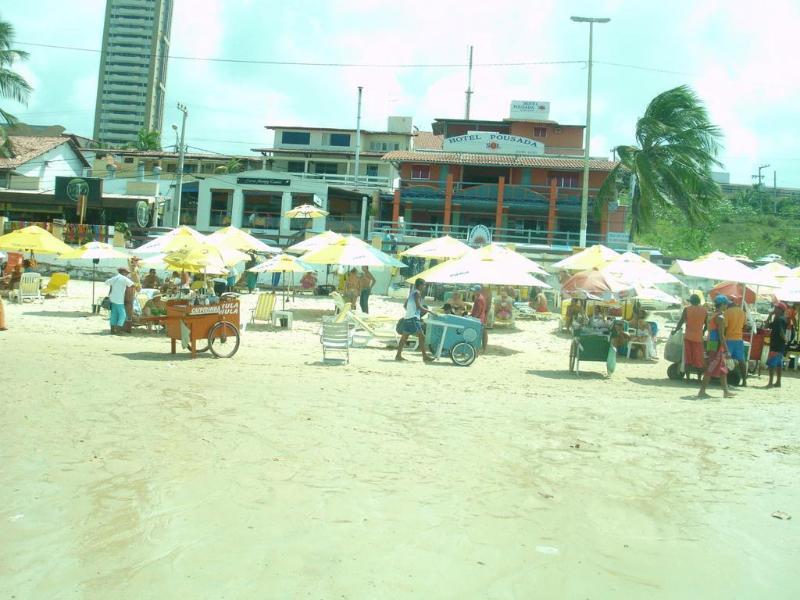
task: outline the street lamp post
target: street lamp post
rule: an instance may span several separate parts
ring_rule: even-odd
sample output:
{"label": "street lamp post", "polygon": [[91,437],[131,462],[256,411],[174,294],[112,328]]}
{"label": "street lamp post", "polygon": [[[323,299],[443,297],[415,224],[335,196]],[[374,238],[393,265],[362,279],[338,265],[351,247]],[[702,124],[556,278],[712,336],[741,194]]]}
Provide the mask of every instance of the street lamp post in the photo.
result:
{"label": "street lamp post", "polygon": [[176,227],[180,226],[181,199],[182,195],[182,177],[184,168],[185,148],[184,142],[185,140],[185,129],[188,112],[185,105],[178,103],[176,108],[183,113],[180,137],[180,144],[174,198],[174,209],[176,214],[174,222]]}
{"label": "street lamp post", "polygon": [[589,23],[589,47],[588,70],[587,97],[587,108],[584,159],[581,209],[580,238],[579,245],[586,248],[588,219],[589,164],[590,152],[591,126],[592,69],[593,29],[594,23],[607,23],[611,20],[608,18],[599,18],[572,16],[571,20],[575,22],[584,23]]}

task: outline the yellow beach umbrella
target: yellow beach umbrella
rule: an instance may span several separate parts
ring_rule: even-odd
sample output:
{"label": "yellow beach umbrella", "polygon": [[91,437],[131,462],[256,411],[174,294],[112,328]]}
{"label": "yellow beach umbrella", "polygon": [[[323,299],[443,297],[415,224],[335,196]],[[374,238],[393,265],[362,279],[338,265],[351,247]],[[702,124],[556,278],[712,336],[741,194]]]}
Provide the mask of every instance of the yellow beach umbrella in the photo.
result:
{"label": "yellow beach umbrella", "polygon": [[246,254],[224,247],[215,246],[207,243],[203,243],[164,255],[163,262],[168,266],[173,269],[196,273],[205,273],[222,274],[227,272],[227,267],[249,259]]}
{"label": "yellow beach umbrella", "polygon": [[406,265],[350,235],[335,242],[316,250],[311,251],[303,255],[302,260],[310,264],[360,266],[369,266],[374,267],[389,266]]}
{"label": "yellow beach umbrella", "polygon": [[236,250],[244,252],[251,251],[275,254],[279,254],[281,252],[279,248],[267,244],[248,233],[238,228],[232,226],[228,226],[218,230],[206,237],[207,241],[213,245],[223,245]]}
{"label": "yellow beach umbrella", "polygon": [[472,250],[468,245],[448,235],[433,239],[410,248],[400,253],[400,256],[418,257],[420,258],[442,260],[456,258],[463,256]]}
{"label": "yellow beach umbrella", "polygon": [[72,248],[56,237],[48,231],[36,225],[32,225],[11,232],[0,237],[0,249],[9,251],[26,252],[26,251],[35,253],[61,255],[71,252]]}
{"label": "yellow beach umbrella", "polygon": [[268,272],[281,272],[304,273],[311,270],[309,266],[303,263],[299,258],[286,254],[280,254],[254,267],[247,270],[254,273]]}
{"label": "yellow beach umbrella", "polygon": [[206,236],[187,226],[180,226],[163,235],[152,240],[144,244],[136,249],[137,253],[167,253],[176,251],[195,246],[207,240]]}
{"label": "yellow beach umbrella", "polygon": [[289,218],[305,218],[310,219],[328,216],[328,212],[314,205],[305,204],[294,208],[286,212],[285,216]]}
{"label": "yellow beach umbrella", "polygon": [[[259,273],[263,272],[294,273],[304,273],[312,269],[298,258],[287,254],[280,254],[254,267],[247,270],[250,272]],[[286,300],[288,293],[288,283],[284,276],[285,287],[283,301],[283,308],[285,308]]]}
{"label": "yellow beach umbrella", "polygon": [[329,230],[302,241],[289,247],[286,251],[295,254],[303,254],[310,251],[317,250],[339,240],[343,239],[343,236],[339,234]]}
{"label": "yellow beach umbrella", "polygon": [[557,262],[552,265],[553,269],[571,271],[583,271],[602,268],[620,256],[617,252],[605,246],[598,244]]}

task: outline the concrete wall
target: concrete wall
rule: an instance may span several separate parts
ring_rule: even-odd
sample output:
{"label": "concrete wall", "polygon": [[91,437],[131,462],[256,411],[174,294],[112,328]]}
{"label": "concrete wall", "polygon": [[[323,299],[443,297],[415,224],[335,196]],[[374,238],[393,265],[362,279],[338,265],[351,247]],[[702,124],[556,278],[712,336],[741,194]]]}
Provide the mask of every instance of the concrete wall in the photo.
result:
{"label": "concrete wall", "polygon": [[55,189],[55,176],[81,176],[83,171],[83,162],[65,139],[65,142],[45,153],[20,166],[16,170],[19,174],[29,177],[39,177],[39,189],[49,191]]}
{"label": "concrete wall", "polygon": [[[536,139],[544,142],[546,147],[545,152],[547,154],[547,147],[566,148],[583,148],[583,127],[571,125],[557,126],[552,124],[525,122],[512,122],[511,133],[532,139]],[[534,128],[540,128],[542,127],[546,129],[546,137],[541,137],[534,136]]]}

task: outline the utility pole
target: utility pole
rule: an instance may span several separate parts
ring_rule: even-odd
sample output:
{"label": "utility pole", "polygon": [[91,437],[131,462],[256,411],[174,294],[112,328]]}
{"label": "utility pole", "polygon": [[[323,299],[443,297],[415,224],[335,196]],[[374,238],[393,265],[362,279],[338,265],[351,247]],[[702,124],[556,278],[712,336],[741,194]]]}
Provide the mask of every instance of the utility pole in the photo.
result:
{"label": "utility pole", "polygon": [[357,119],[356,128],[355,165],[355,171],[354,190],[358,190],[359,177],[360,159],[361,137],[361,115],[362,95],[363,87],[358,85]]}
{"label": "utility pole", "polygon": [[760,212],[764,212],[764,187],[763,183],[764,177],[761,172],[770,166],[769,164],[765,164],[758,167],[758,173],[756,177],[757,181],[756,185],[758,194],[760,208]]}
{"label": "utility pole", "polygon": [[775,170],[773,170],[773,214],[777,214],[778,193],[777,190],[777,174]]}
{"label": "utility pole", "polygon": [[596,18],[572,16],[571,21],[582,23],[589,22],[589,46],[588,69],[587,94],[587,110],[585,139],[584,160],[581,213],[579,246],[585,248],[587,244],[588,210],[589,168],[591,129],[591,108],[592,86],[592,68],[593,62],[592,58],[593,48],[593,25],[596,23],[607,23],[611,20],[608,18]]}
{"label": "utility pole", "polygon": [[473,53],[473,46],[469,45],[468,72],[468,86],[465,93],[466,94],[465,113],[465,119],[470,119],[471,97],[473,93],[472,86]]}
{"label": "utility pole", "polygon": [[182,112],[182,122],[180,136],[179,153],[174,198],[174,203],[175,216],[174,223],[175,227],[180,226],[181,196],[182,198],[182,178],[184,169],[185,147],[185,130],[188,111],[185,105],[178,103],[177,106],[178,110]]}

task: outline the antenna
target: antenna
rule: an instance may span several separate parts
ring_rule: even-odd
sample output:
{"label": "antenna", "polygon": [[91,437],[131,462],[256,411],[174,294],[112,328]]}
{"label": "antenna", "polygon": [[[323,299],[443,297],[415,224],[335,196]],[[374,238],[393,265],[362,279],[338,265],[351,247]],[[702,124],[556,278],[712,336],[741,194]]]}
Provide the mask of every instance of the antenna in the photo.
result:
{"label": "antenna", "polygon": [[465,112],[465,119],[470,119],[470,113],[471,95],[473,94],[472,85],[473,52],[473,46],[470,45],[469,48],[468,71],[468,85],[467,89],[465,93],[466,97]]}

